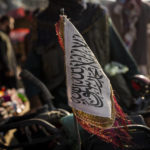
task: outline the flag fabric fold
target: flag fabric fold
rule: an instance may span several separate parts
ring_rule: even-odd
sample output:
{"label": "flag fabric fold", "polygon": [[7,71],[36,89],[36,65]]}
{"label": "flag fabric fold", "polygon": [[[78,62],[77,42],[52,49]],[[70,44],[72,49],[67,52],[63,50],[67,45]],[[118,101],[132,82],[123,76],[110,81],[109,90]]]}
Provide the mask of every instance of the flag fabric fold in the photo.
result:
{"label": "flag fabric fold", "polygon": [[98,136],[106,142],[110,142],[118,146],[121,144],[115,139],[118,139],[119,135],[129,137],[126,128],[118,131],[110,128],[115,127],[124,125],[124,127],[127,123],[126,117],[118,104],[116,100],[109,80],[103,71],[101,67],[93,53],[87,44],[82,36],[71,22],[67,18],[66,16],[60,16],[60,21],[55,25],[58,38],[60,45],[64,51],[65,56],[66,78],[68,101],[69,106],[72,107],[73,112],[81,126],[89,132]]}

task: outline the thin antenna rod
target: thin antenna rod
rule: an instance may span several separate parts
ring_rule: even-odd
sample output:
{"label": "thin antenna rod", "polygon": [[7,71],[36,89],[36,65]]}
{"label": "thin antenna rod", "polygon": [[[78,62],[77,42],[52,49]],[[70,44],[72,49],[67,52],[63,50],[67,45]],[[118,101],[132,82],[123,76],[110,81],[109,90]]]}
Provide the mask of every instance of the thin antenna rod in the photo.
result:
{"label": "thin antenna rod", "polygon": [[80,135],[79,128],[77,121],[75,117],[75,115],[73,115],[74,119],[74,121],[76,133],[78,145],[78,150],[81,150],[81,139]]}

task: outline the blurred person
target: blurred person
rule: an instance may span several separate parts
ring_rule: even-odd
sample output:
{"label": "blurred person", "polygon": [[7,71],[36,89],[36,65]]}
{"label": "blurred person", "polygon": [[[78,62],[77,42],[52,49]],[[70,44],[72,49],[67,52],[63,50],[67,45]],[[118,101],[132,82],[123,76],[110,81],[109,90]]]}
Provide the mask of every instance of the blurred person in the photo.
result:
{"label": "blurred person", "polygon": [[9,36],[10,31],[14,28],[14,19],[12,17],[6,16],[2,16],[0,19],[0,86],[5,86],[7,88],[16,88],[17,85],[16,80],[16,66],[17,68],[15,56],[12,46]]}
{"label": "blurred person", "polygon": [[[29,39],[27,38],[31,36],[30,32],[35,32],[36,26],[34,19],[33,12],[29,10],[26,10],[22,8],[15,10],[16,14],[14,15],[15,19],[14,29],[12,33],[14,32],[14,34],[13,34],[14,36],[16,31],[16,38],[17,36],[20,38],[16,39],[12,37],[13,44],[16,55],[17,62],[22,66],[24,63],[26,59],[27,54],[29,50],[32,45],[32,43],[31,41],[29,45],[27,41]],[[34,36],[32,36],[30,39],[32,42],[32,37],[34,40]],[[35,34],[31,34],[33,35],[34,35]]]}
{"label": "blurred person", "polygon": [[143,74],[148,75],[148,61],[149,61],[147,57],[149,54],[147,44],[148,46],[147,40],[148,42],[147,35],[147,26],[149,22],[150,24],[150,5],[147,3],[143,2],[140,0],[116,0],[116,2],[111,2],[108,6],[109,11],[112,19],[118,31],[125,43],[128,48],[132,54],[136,61],[140,70]]}
{"label": "blurred person", "polygon": [[[55,97],[53,101],[55,106],[63,108],[68,110],[67,102],[66,83],[65,79],[64,60],[64,53],[61,49],[58,42],[55,30],[55,23],[58,21],[60,13],[60,9],[64,7],[65,13],[72,22],[77,28],[83,36],[93,52],[104,70],[105,66],[113,61],[116,61],[128,66],[129,70],[125,75],[119,74],[112,77],[108,75],[115,91],[125,107],[130,108],[133,103],[133,97],[128,85],[132,76],[139,73],[134,60],[130,54],[126,49],[123,44],[121,40],[115,31],[110,21],[109,21],[107,13],[103,7],[98,4],[87,3],[83,0],[50,0],[49,5],[46,10],[39,14],[37,18],[37,33],[38,37],[33,47],[31,52],[29,54],[26,62],[24,68],[28,70],[45,83],[48,88],[52,93],[54,97]],[[42,104],[40,100],[41,99],[41,95],[40,91],[36,87],[26,80],[24,82],[26,88],[26,92],[30,100],[32,109],[36,109],[36,108],[41,106]]]}

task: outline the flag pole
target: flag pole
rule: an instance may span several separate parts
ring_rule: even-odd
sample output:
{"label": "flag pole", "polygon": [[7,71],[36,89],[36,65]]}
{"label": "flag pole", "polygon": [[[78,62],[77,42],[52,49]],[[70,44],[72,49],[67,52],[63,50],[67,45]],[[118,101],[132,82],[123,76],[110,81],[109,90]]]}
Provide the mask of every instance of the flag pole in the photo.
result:
{"label": "flag pole", "polygon": [[60,12],[60,14],[64,16],[65,13],[63,12],[65,12],[63,7],[62,9],[61,7]]}
{"label": "flag pole", "polygon": [[75,115],[73,115],[75,128],[76,132],[77,139],[78,145],[78,150],[81,150],[81,139],[80,135],[79,128]]}
{"label": "flag pole", "polygon": [[[81,150],[81,139],[80,135],[79,128],[75,115],[73,113],[74,122],[76,134],[78,146],[78,150]],[[65,15],[65,11],[64,8],[62,8],[60,9],[60,13],[63,17]]]}

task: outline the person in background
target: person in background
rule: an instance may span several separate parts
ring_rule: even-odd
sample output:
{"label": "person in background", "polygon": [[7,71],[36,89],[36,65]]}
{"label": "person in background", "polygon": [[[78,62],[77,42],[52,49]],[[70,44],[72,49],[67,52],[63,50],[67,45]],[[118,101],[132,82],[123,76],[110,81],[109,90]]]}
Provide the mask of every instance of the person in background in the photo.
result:
{"label": "person in background", "polygon": [[5,86],[7,88],[16,88],[17,86],[16,73],[17,67],[15,55],[13,49],[12,44],[10,40],[9,35],[10,31],[14,28],[14,19],[12,17],[6,16],[2,16],[0,19],[0,86]]}
{"label": "person in background", "polygon": [[[20,8],[11,12],[10,15],[11,16],[15,19],[14,30],[11,32],[10,37],[12,41],[13,47],[16,55],[17,63],[21,66],[23,65],[25,61],[27,56],[28,50],[32,45],[32,39],[30,38],[30,44],[27,43],[28,37],[29,36],[30,36],[30,32],[34,32],[35,28],[36,30],[36,25],[34,23],[34,17],[32,11],[26,10],[22,8]],[[33,33],[32,35],[34,35]],[[33,36],[32,38],[34,38]]]}
{"label": "person in background", "polygon": [[[65,13],[71,21],[77,28],[83,36],[91,49],[97,58],[97,59],[104,70],[105,66],[113,61],[116,61],[129,67],[129,71],[124,75],[118,74],[110,78],[111,83],[121,102],[123,106],[130,108],[133,103],[133,98],[131,93],[127,84],[132,76],[139,73],[134,60],[124,46],[121,40],[116,33],[111,23],[108,18],[108,15],[106,11],[101,5],[97,4],[87,3],[83,0],[50,0],[47,9],[40,13],[37,18],[37,39],[28,56],[24,68],[28,70],[41,80],[43,82],[44,82],[54,97],[53,102],[56,107],[60,107],[68,110],[67,99],[66,86],[64,64],[64,53],[60,47],[56,34],[55,29],[55,24],[59,19],[60,11],[63,7]],[[42,105],[41,101],[41,93],[39,89],[26,80],[24,80],[24,84],[26,89],[27,96],[29,97],[31,104],[31,109],[35,109]]]}
{"label": "person in background", "polygon": [[148,61],[149,61],[147,56],[148,56],[150,49],[149,51],[147,45],[148,47],[147,29],[148,25],[150,22],[150,4],[143,2],[140,0],[116,0],[116,2],[112,2],[108,5],[107,6],[110,13],[111,18],[116,28],[126,45],[129,50],[132,54],[136,61],[140,70],[144,75],[148,75]]}

